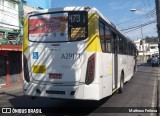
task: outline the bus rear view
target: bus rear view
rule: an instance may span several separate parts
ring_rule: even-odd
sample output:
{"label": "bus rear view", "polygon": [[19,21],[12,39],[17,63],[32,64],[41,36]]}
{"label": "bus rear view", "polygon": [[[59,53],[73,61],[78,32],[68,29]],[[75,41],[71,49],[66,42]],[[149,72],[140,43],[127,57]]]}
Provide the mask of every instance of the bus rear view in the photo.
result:
{"label": "bus rear view", "polygon": [[88,36],[88,12],[83,10],[84,11],[57,11],[51,12],[53,11],[31,13],[25,20],[24,32],[23,51],[23,56],[24,78],[24,91],[26,95],[33,96],[49,97],[53,98],[78,99],[84,99],[84,85],[88,82],[86,78],[86,73],[89,54],[86,54],[85,50],[86,48],[86,40]]}
{"label": "bus rear view", "polygon": [[97,100],[99,100],[110,95],[118,90],[122,91],[124,83],[130,80],[136,70],[136,46],[132,41],[128,39],[119,31],[117,27],[99,12],[96,8],[82,7],[67,7],[63,8],[57,8],[39,11],[28,14],[24,21],[23,54],[23,85],[24,93],[29,96],[38,97],[60,98],[65,99]]}

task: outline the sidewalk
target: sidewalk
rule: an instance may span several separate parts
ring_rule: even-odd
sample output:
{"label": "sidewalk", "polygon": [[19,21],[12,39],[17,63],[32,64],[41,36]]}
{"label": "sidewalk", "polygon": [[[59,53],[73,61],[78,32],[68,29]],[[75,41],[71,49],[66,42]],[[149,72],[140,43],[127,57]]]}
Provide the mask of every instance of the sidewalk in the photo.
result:
{"label": "sidewalk", "polygon": [[159,66],[158,71],[157,79],[158,83],[157,94],[157,105],[159,114],[156,116],[160,116],[160,68]]}
{"label": "sidewalk", "polygon": [[12,85],[8,87],[6,87],[0,88],[0,94],[5,92],[10,93],[16,92],[14,91],[16,90],[17,91],[22,90],[22,84],[21,83],[17,83],[17,84]]}
{"label": "sidewalk", "polygon": [[[38,99],[33,102],[33,101],[26,97],[21,95],[22,93],[23,95],[22,88],[22,84],[19,84],[5,88],[0,88],[0,90],[2,93],[7,93],[12,94],[16,91],[20,90],[19,94],[17,94],[18,97],[13,99],[5,96],[6,100],[6,104],[9,101],[13,101],[11,105],[16,106],[25,106],[40,107],[43,105],[40,103],[45,103],[45,106],[51,107],[64,106],[68,107],[69,106],[75,106],[76,108],[76,105],[81,106],[83,107],[88,105],[88,107],[93,106],[97,107],[97,109],[99,108],[116,107],[114,108],[120,107],[123,111],[123,108],[131,108],[135,109],[148,108],[155,108],[160,107],[160,67],[153,67],[147,64],[141,64],[138,68],[137,72],[131,80],[125,84],[124,88],[124,92],[121,94],[115,94],[107,99],[102,100],[98,102],[82,101],[84,102],[78,101],[69,101],[65,103],[65,102],[56,100],[52,101],[48,101],[48,99],[43,99],[45,98]],[[122,115],[120,116],[129,116],[127,115],[134,116],[159,116],[159,114],[153,113],[139,113],[133,112],[135,113],[122,113]],[[111,116],[117,116],[118,113],[113,113],[113,115]],[[94,113],[94,110],[87,109],[91,111],[90,113],[92,114],[92,112]],[[103,115],[103,113],[99,113],[99,115]],[[109,115],[107,114],[106,114],[104,111],[104,115]],[[7,99],[11,99],[9,100],[7,101]],[[55,103],[50,103],[53,102]],[[19,103],[18,105],[16,104]]]}

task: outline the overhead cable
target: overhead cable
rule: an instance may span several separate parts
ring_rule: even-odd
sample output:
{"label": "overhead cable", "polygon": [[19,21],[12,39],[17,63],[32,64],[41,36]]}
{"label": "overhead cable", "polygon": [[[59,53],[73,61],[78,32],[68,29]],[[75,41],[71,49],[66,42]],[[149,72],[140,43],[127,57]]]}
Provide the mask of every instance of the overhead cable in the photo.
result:
{"label": "overhead cable", "polygon": [[124,31],[132,29],[141,27],[154,23],[156,23],[156,20],[152,20],[154,21],[150,21],[146,23],[136,26],[131,27],[124,29],[120,30],[123,31]]}

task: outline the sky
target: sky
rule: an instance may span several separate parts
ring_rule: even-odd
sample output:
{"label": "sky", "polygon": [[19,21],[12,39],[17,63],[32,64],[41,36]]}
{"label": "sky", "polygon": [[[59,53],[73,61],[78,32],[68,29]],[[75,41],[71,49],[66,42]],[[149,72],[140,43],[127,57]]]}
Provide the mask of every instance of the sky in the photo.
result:
{"label": "sky", "polygon": [[[27,1],[27,5],[33,7],[41,7],[45,9],[48,8],[64,7],[69,6],[86,6],[93,7],[97,8],[97,9],[120,29],[124,35],[128,37],[133,40],[142,39],[140,38],[145,38],[146,36],[150,37],[155,36],[153,37],[157,37],[156,17],[155,4],[155,0],[25,0]],[[134,12],[131,12],[130,10],[133,9],[138,9]]]}

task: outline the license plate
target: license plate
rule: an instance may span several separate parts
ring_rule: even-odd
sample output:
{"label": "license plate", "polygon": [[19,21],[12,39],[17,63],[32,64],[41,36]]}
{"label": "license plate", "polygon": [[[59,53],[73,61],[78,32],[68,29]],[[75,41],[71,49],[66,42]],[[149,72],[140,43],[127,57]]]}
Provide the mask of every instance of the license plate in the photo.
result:
{"label": "license plate", "polygon": [[60,73],[50,73],[49,76],[49,78],[54,79],[62,79],[62,74]]}

